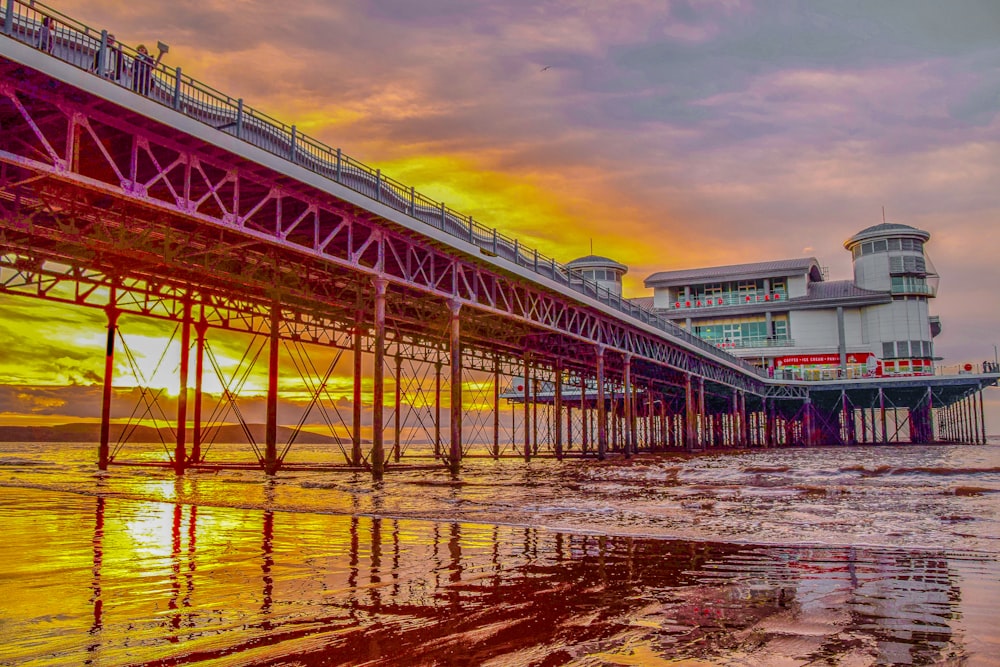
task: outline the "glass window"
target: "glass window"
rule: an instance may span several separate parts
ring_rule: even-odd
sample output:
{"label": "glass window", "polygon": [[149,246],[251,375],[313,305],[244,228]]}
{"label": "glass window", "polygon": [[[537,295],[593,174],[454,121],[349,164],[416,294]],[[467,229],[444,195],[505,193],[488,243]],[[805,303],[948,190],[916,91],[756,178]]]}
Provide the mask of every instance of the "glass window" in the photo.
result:
{"label": "glass window", "polygon": [[868,255],[873,253],[873,246],[872,242],[864,242],[862,246],[863,255]]}
{"label": "glass window", "polygon": [[896,344],[898,357],[910,357],[909,349],[909,345],[908,341],[897,341]]}
{"label": "glass window", "polygon": [[922,346],[921,341],[910,341],[911,356],[916,357],[922,357]]}
{"label": "glass window", "polygon": [[894,342],[883,342],[883,358],[895,358]]}
{"label": "glass window", "polygon": [[874,241],[874,253],[886,252],[888,250],[887,245],[887,241],[884,239]]}
{"label": "glass window", "polygon": [[896,238],[888,239],[888,247],[889,251],[897,251],[901,250],[901,241],[903,240]]}
{"label": "glass window", "polygon": [[861,255],[861,245],[857,245],[853,247],[852,253],[853,259],[858,259]]}
{"label": "glass window", "polygon": [[773,335],[777,338],[787,338],[787,321],[781,320],[772,320]]}

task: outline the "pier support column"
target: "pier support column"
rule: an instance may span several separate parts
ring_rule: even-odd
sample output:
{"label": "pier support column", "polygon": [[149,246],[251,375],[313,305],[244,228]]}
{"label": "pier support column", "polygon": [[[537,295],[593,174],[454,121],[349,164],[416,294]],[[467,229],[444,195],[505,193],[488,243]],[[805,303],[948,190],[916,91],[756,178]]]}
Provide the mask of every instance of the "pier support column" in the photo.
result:
{"label": "pier support column", "polygon": [[729,446],[738,446],[741,444],[739,440],[739,430],[738,426],[739,420],[739,403],[738,390],[733,388],[731,394],[731,399],[729,415],[729,422],[730,426],[727,444]]}
{"label": "pier support column", "polygon": [[812,446],[816,444],[813,408],[811,399],[806,398],[802,410],[803,441],[806,446]]}
{"label": "pier support column", "polygon": [[738,393],[739,399],[739,412],[738,416],[739,426],[739,435],[741,447],[746,447],[750,444],[749,429],[749,423],[746,406],[746,394],[743,390]]}
{"label": "pier support column", "polygon": [[597,354],[596,358],[597,366],[596,371],[597,397],[598,460],[605,460],[608,445],[607,420],[607,407],[605,397],[605,346],[599,345],[597,349]]}
{"label": "pier support column", "polygon": [[625,458],[630,458],[635,442],[635,415],[631,377],[631,354],[625,354],[623,362],[623,408],[625,425],[623,441],[623,447]]}
{"label": "pier support column", "polygon": [[395,409],[394,413],[393,442],[393,460],[398,464],[401,459],[401,420],[402,398],[402,358],[398,346],[394,358],[394,403]]}
{"label": "pier support column", "polygon": [[102,398],[101,428],[98,457],[98,468],[103,471],[107,470],[110,462],[110,412],[112,393],[112,384],[114,368],[114,350],[117,331],[117,324],[120,312],[115,306],[116,290],[112,286],[106,313],[108,321],[106,343],[106,351]]}
{"label": "pier support column", "polygon": [[[566,448],[572,451],[573,445],[573,428],[572,401],[571,401],[565,405],[566,419],[566,425],[565,438]],[[567,386],[571,386],[571,379],[572,375],[571,374],[567,376]]]}
{"label": "pier support column", "polygon": [[351,462],[352,466],[361,466],[363,461],[361,445],[362,411],[362,322],[363,314],[359,308],[355,316],[355,326],[353,334],[353,386],[352,439]]}
{"label": "pier support column", "polygon": [[698,444],[700,447],[704,447],[705,443],[708,439],[707,428],[706,400],[705,391],[705,380],[703,376],[698,376],[697,381],[697,395],[698,393],[696,424]]}
{"label": "pier support column", "polygon": [[266,474],[273,475],[277,472],[279,465],[277,454],[277,413],[278,391],[278,363],[280,339],[279,334],[281,319],[281,308],[279,302],[274,302],[271,307],[268,373],[268,385],[266,401],[265,446],[264,469]]}
{"label": "pier support column", "polygon": [[498,461],[500,454],[500,393],[500,366],[499,357],[494,357],[493,380],[493,436],[491,452],[494,459]]}
{"label": "pier support column", "polygon": [[887,444],[888,440],[886,417],[885,398],[883,389],[879,387],[878,392],[879,408],[881,423],[881,432],[882,444]]}
{"label": "pier support column", "polygon": [[523,404],[523,455],[525,462],[530,461],[532,450],[532,433],[533,429],[531,417],[531,399],[532,377],[530,359],[530,353],[526,351],[523,358],[524,391]]}
{"label": "pier support column", "polygon": [[441,389],[442,383],[442,363],[439,358],[435,363],[435,407],[434,430],[434,458],[438,460],[441,456],[441,401],[442,393]]}
{"label": "pier support column", "polygon": [[555,456],[559,461],[563,458],[562,408],[562,394],[563,374],[561,360],[556,360],[554,372],[555,378],[553,403],[554,417]]}
{"label": "pier support column", "polygon": [[683,445],[685,450],[690,451],[694,449],[696,438],[695,410],[693,393],[692,378],[690,373],[685,372],[684,376],[685,380],[685,408],[683,438]]}
{"label": "pier support column", "polygon": [[590,423],[591,415],[589,408],[587,396],[587,381],[584,373],[580,372],[581,419],[581,450],[583,454],[587,454],[591,438],[591,427]]}
{"label": "pier support column", "polygon": [[776,446],[775,410],[774,399],[769,400],[765,397],[764,401],[765,419],[765,444],[768,448],[772,448]]}
{"label": "pier support column", "polygon": [[462,359],[460,341],[460,315],[461,303],[454,301],[449,304],[450,310],[450,344],[451,390],[451,405],[450,428],[451,438],[449,460],[449,469],[452,475],[457,477],[459,473],[462,454],[462,416],[463,412],[462,395]]}
{"label": "pier support column", "polygon": [[383,480],[385,459],[384,444],[384,377],[385,355],[385,318],[387,281],[381,278],[377,278],[372,281],[375,291],[373,339],[373,400],[372,423],[372,447],[370,459],[373,480],[377,482]]}
{"label": "pier support column", "polygon": [[194,402],[192,448],[189,459],[193,463],[201,463],[203,459],[201,451],[202,435],[203,379],[205,343],[208,325],[203,316],[196,325],[195,391]]}
{"label": "pier support column", "polygon": [[979,407],[981,430],[979,444],[985,445],[987,442],[987,437],[985,419],[985,415],[983,397],[983,390],[981,387],[978,392],[979,400]]}
{"label": "pier support column", "polygon": [[177,425],[174,455],[174,464],[175,474],[183,475],[187,462],[186,440],[187,420],[188,386],[190,359],[191,337],[191,304],[190,297],[185,297],[181,326],[180,357],[180,371],[177,416]]}

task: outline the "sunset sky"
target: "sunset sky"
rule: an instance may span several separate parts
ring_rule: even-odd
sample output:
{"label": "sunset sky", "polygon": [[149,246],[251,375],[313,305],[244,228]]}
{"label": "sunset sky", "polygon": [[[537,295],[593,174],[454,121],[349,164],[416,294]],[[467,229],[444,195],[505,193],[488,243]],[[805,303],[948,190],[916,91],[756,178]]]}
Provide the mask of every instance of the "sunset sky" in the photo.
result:
{"label": "sunset sky", "polygon": [[[642,280],[656,271],[815,255],[834,280],[851,278],[850,256],[841,244],[854,233],[885,219],[930,231],[927,252],[941,276],[939,296],[931,306],[944,325],[935,347],[945,366],[992,359],[1000,325],[1000,3],[926,0],[834,2],[634,1],[301,0],[284,6],[257,0],[211,0],[137,3],[53,0],[52,7],[98,29],[107,28],[128,45],[169,43],[166,63],[307,133],[564,262],[593,251],[629,265],[626,295],[645,296]],[[98,414],[105,316],[99,311],[54,308],[28,299],[0,296],[0,424],[78,421]],[[130,318],[126,335],[147,341],[150,357],[164,335],[162,326]],[[988,392],[991,432],[1000,433],[1000,389]]]}

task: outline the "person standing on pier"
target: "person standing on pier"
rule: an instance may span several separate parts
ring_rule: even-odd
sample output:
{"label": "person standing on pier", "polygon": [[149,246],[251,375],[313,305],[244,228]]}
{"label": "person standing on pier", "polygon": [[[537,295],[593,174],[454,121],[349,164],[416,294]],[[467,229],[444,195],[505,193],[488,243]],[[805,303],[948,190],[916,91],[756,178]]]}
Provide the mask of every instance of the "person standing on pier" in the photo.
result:
{"label": "person standing on pier", "polygon": [[99,72],[100,62],[100,47],[95,53],[92,71],[99,74],[119,83],[125,68],[124,57],[121,50],[117,45],[114,34],[108,34],[107,39],[107,49],[103,72]]}
{"label": "person standing on pier", "polygon": [[145,45],[141,44],[137,48],[137,53],[135,57],[133,66],[132,89],[144,95],[148,95],[151,87],[152,73],[158,66],[163,56],[162,49],[155,60],[153,59]]}
{"label": "person standing on pier", "polygon": [[45,16],[42,21],[38,34],[37,48],[48,53],[52,52],[54,44],[54,37],[55,23],[51,17]]}

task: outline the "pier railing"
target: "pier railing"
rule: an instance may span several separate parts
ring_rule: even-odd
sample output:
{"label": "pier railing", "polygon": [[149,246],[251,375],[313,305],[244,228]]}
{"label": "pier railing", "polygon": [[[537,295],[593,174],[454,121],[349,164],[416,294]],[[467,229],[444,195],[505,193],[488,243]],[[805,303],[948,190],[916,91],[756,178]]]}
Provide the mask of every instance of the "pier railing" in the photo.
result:
{"label": "pier railing", "polygon": [[[361,162],[298,131],[297,127],[281,122],[183,73],[181,68],[160,63],[145,71],[134,48],[119,42],[110,43],[108,31],[94,29],[46,5],[35,1],[5,0],[2,18],[4,35],[44,51],[61,60],[99,76],[338,183],[421,222],[474,245],[486,254],[503,258],[681,340],[707,354],[764,378],[764,371],[720,349],[653,312],[613,292],[538,251],[445,205]],[[42,27],[46,18],[55,23],[51,28]]]}

